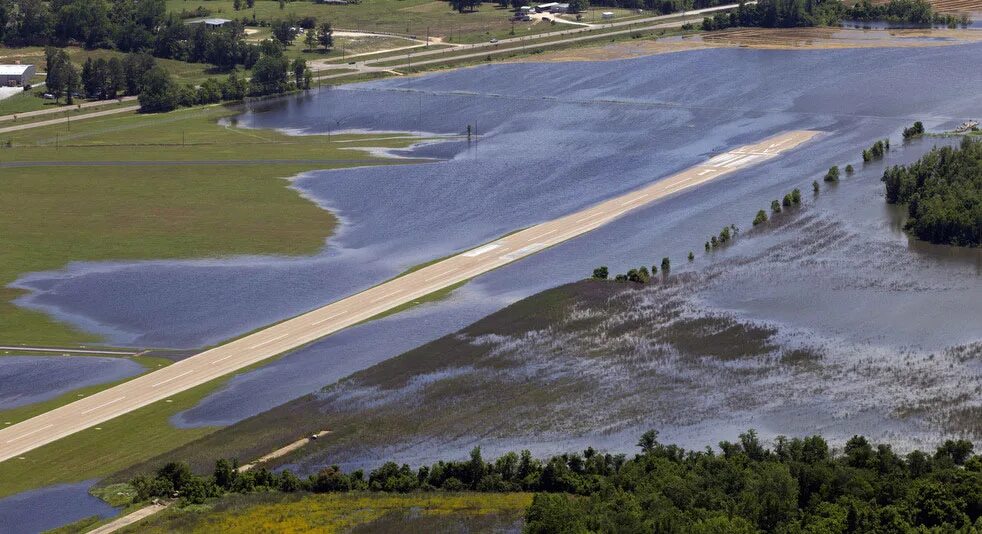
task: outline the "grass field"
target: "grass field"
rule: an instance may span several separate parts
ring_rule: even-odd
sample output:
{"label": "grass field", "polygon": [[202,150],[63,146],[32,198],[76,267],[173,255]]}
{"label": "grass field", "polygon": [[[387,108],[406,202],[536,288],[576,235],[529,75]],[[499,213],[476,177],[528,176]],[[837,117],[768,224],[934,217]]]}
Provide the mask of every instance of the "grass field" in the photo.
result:
{"label": "grass field", "polygon": [[318,532],[327,533],[350,532],[396,533],[409,532],[483,532],[502,531],[519,525],[532,498],[532,494],[522,493],[492,494],[461,493],[373,494],[369,493],[307,494],[300,495],[262,494],[225,497],[212,506],[183,509],[169,509],[121,531],[121,533],[163,533],[168,532],[203,533]]}
{"label": "grass field", "polygon": [[[472,43],[509,33],[513,24],[509,20],[511,11],[486,2],[474,12],[459,13],[451,9],[448,2],[437,0],[373,0],[347,5],[327,5],[306,1],[288,2],[281,11],[278,1],[268,0],[257,0],[253,9],[234,10],[232,0],[167,0],[168,11],[178,13],[185,9],[194,11],[199,5],[212,11],[212,16],[234,19],[251,18],[254,13],[257,20],[264,21],[312,16],[320,22],[330,22],[335,30],[352,30],[394,33],[425,38],[428,32],[431,37],[438,37],[451,42]],[[529,25],[515,24],[515,35],[527,35],[550,30],[550,24]]]}
{"label": "grass field", "polygon": [[[335,218],[288,187],[283,179],[307,170],[355,165],[333,165],[320,160],[354,159],[363,164],[391,162],[349,148],[360,146],[406,146],[415,140],[404,136],[372,141],[374,136],[333,136],[330,143],[322,136],[289,136],[281,133],[222,126],[216,122],[237,112],[218,105],[152,116],[134,114],[92,119],[65,126],[42,127],[4,135],[1,141],[13,143],[13,148],[0,149],[0,161],[170,161],[238,159],[247,160],[276,159],[284,162],[244,165],[110,167],[106,166],[6,168],[0,186],[0,208],[7,216],[0,218],[0,286],[5,286],[25,273],[59,268],[72,261],[198,258],[245,254],[303,255],[318,251],[333,230]],[[92,337],[53,321],[45,315],[15,307],[9,302],[21,294],[10,287],[0,289],[0,340],[13,343],[68,344],[95,341]],[[340,143],[352,139],[364,139],[364,143]],[[292,162],[317,159],[317,163]]]}

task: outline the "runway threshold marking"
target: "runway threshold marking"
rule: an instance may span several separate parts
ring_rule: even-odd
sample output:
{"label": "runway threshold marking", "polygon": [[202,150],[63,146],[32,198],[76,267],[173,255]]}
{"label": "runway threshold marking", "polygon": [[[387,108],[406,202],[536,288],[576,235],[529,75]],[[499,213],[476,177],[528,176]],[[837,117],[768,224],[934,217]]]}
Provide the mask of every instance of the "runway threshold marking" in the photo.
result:
{"label": "runway threshold marking", "polygon": [[[756,144],[740,147],[711,159],[728,162],[756,153],[759,157],[744,159],[735,165],[714,167],[704,162],[630,192],[604,200],[586,208],[499,238],[494,241],[436,263],[423,271],[407,275],[404,281],[388,282],[371,290],[350,296],[178,362],[168,368],[155,371],[0,430],[0,461],[11,459],[43,445],[169,397],[213,379],[218,375],[232,373],[338,331],[356,322],[396,308],[422,296],[501,267],[538,251],[592,231],[629,212],[640,210],[654,201],[745,168],[752,162],[756,166],[820,134],[816,131],[794,131],[764,139]],[[347,306],[344,321],[329,323],[327,315],[337,306]],[[782,137],[787,138],[781,149],[761,154],[762,148]],[[376,300],[385,300],[380,304],[368,305],[367,300],[396,287],[402,288]],[[201,367],[204,362],[215,363],[229,359],[223,368]],[[113,410],[98,410],[99,405],[115,400]],[[636,202],[624,203],[637,198],[648,198],[646,203]],[[311,323],[315,321],[323,326],[314,328]],[[710,174],[698,174],[706,170],[715,170]]]}

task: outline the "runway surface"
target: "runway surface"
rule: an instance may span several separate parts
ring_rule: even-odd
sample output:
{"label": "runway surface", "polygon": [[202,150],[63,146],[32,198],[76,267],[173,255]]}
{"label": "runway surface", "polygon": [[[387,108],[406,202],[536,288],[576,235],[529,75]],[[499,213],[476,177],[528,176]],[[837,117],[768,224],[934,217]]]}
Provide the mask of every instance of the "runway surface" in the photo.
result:
{"label": "runway surface", "polygon": [[574,213],[534,226],[448,258],[408,274],[235,340],[77,401],[0,430],[0,461],[18,457],[36,448],[72,434],[316,340],[436,291],[451,286],[581,235],[659,199],[773,158],[811,139],[821,132],[802,130],[782,133],[754,144],[740,147],[718,155],[703,163],[649,185]]}

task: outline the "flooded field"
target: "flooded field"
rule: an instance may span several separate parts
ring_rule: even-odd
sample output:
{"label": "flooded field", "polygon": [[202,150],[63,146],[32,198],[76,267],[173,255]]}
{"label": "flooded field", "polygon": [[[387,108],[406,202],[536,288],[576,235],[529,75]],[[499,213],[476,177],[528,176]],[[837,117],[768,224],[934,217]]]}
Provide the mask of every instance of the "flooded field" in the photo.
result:
{"label": "flooded field", "polygon": [[134,376],[144,370],[143,366],[131,360],[120,358],[103,357],[21,356],[0,356],[0,411],[53,398],[61,394],[84,387],[115,381]]}
{"label": "flooded field", "polygon": [[[405,153],[448,159],[441,163],[307,173],[292,185],[343,219],[340,231],[318,256],[303,259],[233,258],[175,262],[74,264],[61,271],[29,274],[16,283],[32,292],[19,302],[106,336],[113,344],[195,347],[219,341],[363,289],[421,263],[620,194],[697,163],[720,151],[787,130],[816,129],[826,134],[790,154],[640,210],[582,237],[475,279],[443,301],[347,330],[238,377],[174,422],[183,425],[237,424],[195,446],[196,459],[206,465],[225,453],[260,454],[295,439],[306,425],[334,429],[336,438],[289,460],[308,470],[324,462],[366,466],[383,457],[412,461],[463,454],[478,442],[489,452],[526,446],[541,453],[593,444],[616,450],[631,449],[640,428],[657,426],[666,440],[702,447],[752,426],[766,434],[826,432],[834,439],[857,431],[904,446],[972,430],[972,398],[951,398],[952,392],[976,390],[981,293],[979,254],[910,243],[900,230],[899,214],[882,203],[879,163],[812,198],[809,184],[833,164],[858,163],[860,150],[878,138],[893,136],[917,119],[933,130],[982,116],[981,44],[947,47],[804,51],[713,49],[603,63],[493,65],[416,78],[375,82],[267,103],[240,118],[240,124],[312,133],[353,129],[458,134],[471,124],[476,140],[425,145]],[[524,297],[582,278],[602,263],[618,273],[669,255],[676,269],[667,281],[640,290],[614,287],[579,295],[576,313],[537,318],[531,325],[500,325],[440,340],[441,351],[413,348],[446,336]],[[747,231],[754,213],[795,186],[806,192],[806,207],[765,231]],[[705,238],[732,222],[746,232],[731,248],[708,256],[701,251]],[[930,148],[932,139],[890,152],[887,163],[913,159]]]}

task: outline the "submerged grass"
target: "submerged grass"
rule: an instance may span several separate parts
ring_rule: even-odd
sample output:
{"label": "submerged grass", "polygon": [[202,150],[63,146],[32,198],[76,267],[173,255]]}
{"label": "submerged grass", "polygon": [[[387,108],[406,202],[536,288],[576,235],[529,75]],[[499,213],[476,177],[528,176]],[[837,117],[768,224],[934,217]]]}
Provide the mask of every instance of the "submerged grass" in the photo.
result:
{"label": "submerged grass", "polygon": [[36,344],[75,344],[96,341],[95,337],[78,331],[43,314],[14,306],[11,302],[24,292],[5,286],[26,273],[60,268],[73,261],[204,258],[246,254],[303,255],[319,251],[335,227],[336,218],[299,194],[284,179],[304,171],[372,164],[407,163],[373,156],[356,147],[405,147],[417,140],[407,136],[382,139],[370,135],[296,136],[270,131],[244,129],[218,123],[240,111],[216,106],[177,111],[164,115],[123,115],[92,119],[67,126],[40,127],[6,135],[14,147],[2,149],[3,161],[45,161],[72,162],[254,160],[253,165],[180,165],[13,167],[3,170],[4,180],[0,182],[0,210],[9,216],[0,218],[0,341]]}

